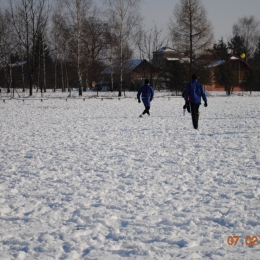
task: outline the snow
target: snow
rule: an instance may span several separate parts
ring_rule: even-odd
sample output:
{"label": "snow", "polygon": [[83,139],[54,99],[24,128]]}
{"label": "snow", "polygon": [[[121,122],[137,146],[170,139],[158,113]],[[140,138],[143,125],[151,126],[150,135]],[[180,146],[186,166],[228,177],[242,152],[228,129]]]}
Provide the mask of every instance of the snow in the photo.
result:
{"label": "snow", "polygon": [[[200,107],[199,131],[193,129],[189,113],[183,116],[182,107],[184,103],[181,97],[162,95],[155,91],[155,98],[151,106],[151,117],[138,118],[143,109],[143,105],[138,103],[135,97],[136,93],[127,93],[127,98],[112,98],[67,99],[49,98],[52,94],[44,94],[47,98],[41,101],[37,96],[24,100],[0,100],[1,121],[0,166],[0,259],[83,259],[87,260],[100,259],[116,260],[125,259],[259,259],[260,245],[249,247],[242,243],[246,236],[260,236],[260,175],[260,150],[259,145],[260,131],[260,97],[259,93],[226,96],[222,93],[211,93],[208,97],[208,108]],[[237,246],[227,246],[227,237],[236,235],[241,236]]]}

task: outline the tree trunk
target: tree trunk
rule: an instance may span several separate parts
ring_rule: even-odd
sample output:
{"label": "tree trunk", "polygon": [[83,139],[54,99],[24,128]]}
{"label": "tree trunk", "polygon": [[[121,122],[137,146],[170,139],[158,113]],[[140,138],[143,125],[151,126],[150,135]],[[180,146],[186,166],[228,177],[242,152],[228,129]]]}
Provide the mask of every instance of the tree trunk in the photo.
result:
{"label": "tree trunk", "polygon": [[40,45],[39,47],[38,62],[38,81],[37,92],[38,92],[39,87],[42,94],[43,92],[41,81],[41,78],[40,80],[41,76],[41,58]]}
{"label": "tree trunk", "polygon": [[123,77],[123,20],[121,21],[120,34],[120,83],[118,96],[120,97],[122,95],[122,91]]}
{"label": "tree trunk", "polygon": [[66,84],[68,91],[69,93],[70,91],[70,97],[71,95],[69,83],[68,74],[67,68],[67,64],[65,62],[65,73],[66,77],[65,75],[66,79]]}
{"label": "tree trunk", "polygon": [[112,45],[111,52],[110,66],[111,68],[111,76],[110,74],[111,78],[111,92],[113,92],[114,88],[114,74],[113,76],[114,69],[113,54],[113,47]]}
{"label": "tree trunk", "polygon": [[79,84],[78,82],[79,86],[79,96],[82,96],[82,76],[80,72],[78,74]]}
{"label": "tree trunk", "polygon": [[46,55],[45,57],[44,43],[43,46],[43,82],[44,86],[43,84],[44,92],[46,92],[46,87],[47,89],[46,82],[46,59],[45,61]]}
{"label": "tree trunk", "polygon": [[54,66],[54,87],[53,92],[56,92],[57,84],[57,59],[55,59]]}
{"label": "tree trunk", "polygon": [[60,64],[61,68],[61,74],[62,88],[62,92],[65,92],[64,87],[64,77],[63,73],[64,75],[63,70],[63,63],[61,60]]}
{"label": "tree trunk", "polygon": [[22,84],[23,92],[25,92],[25,84],[24,71],[23,60],[22,63]]}
{"label": "tree trunk", "polygon": [[9,86],[11,89],[13,81],[12,70],[11,58],[10,57],[10,62],[9,75]]}

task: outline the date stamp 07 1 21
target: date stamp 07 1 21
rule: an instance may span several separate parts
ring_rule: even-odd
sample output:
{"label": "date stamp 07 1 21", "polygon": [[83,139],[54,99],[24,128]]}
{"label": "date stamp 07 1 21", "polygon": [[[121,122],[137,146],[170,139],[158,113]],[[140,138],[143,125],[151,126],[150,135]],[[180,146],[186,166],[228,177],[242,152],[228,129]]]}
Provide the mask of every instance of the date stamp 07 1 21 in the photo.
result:
{"label": "date stamp 07 1 21", "polygon": [[228,236],[227,240],[226,240],[228,245],[231,246],[241,245],[252,246],[257,246],[258,244],[258,237],[256,236],[247,236],[243,241],[242,237],[240,240],[240,236]]}

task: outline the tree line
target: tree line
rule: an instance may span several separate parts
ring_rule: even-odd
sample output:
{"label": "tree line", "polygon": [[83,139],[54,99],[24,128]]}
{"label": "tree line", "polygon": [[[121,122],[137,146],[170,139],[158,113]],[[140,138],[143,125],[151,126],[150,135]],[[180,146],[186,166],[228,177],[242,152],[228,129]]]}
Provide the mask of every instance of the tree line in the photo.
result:
{"label": "tree line", "polygon": [[[107,67],[111,68],[109,81],[111,91],[117,90],[120,97],[127,79],[126,74],[126,61],[136,57],[142,60],[146,59],[160,71],[160,75],[169,82],[169,89],[179,90],[183,88],[192,73],[197,73],[203,84],[209,84],[213,79],[207,65],[214,59],[227,59],[228,55],[233,54],[239,56],[244,53],[246,62],[250,63],[250,69],[246,76],[247,88],[250,82],[250,90],[259,90],[260,60],[260,37],[259,22],[253,16],[249,17],[239,18],[237,23],[233,26],[233,35],[226,43],[222,38],[214,45],[214,36],[212,26],[201,0],[180,0],[173,9],[167,29],[159,28],[155,24],[148,30],[144,28],[140,7],[143,0],[100,0],[100,6],[94,0],[9,0],[7,9],[0,8],[0,85],[5,84],[8,92],[13,87],[28,88],[31,96],[35,87],[37,91],[46,92],[47,87],[55,90],[69,91],[73,88],[78,88],[80,97],[84,91],[92,87],[92,82],[99,82],[103,79],[102,72]],[[179,61],[165,67],[160,66],[153,58],[154,51],[166,45],[173,47]],[[232,79],[232,72],[228,71],[227,67],[215,73],[215,80],[222,84]],[[152,70],[149,77],[153,81]]]}

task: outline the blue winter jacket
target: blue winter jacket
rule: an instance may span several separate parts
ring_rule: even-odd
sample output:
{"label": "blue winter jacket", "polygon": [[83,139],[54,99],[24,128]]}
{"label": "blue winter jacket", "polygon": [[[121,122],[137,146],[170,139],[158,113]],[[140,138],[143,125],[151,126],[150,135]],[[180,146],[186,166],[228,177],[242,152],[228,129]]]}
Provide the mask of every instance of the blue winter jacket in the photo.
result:
{"label": "blue winter jacket", "polygon": [[142,96],[142,101],[145,107],[150,107],[150,100],[152,100],[154,95],[154,91],[152,87],[152,86],[148,85],[150,84],[146,84],[140,88],[137,94],[137,99],[140,100],[140,96]]}
{"label": "blue winter jacket", "polygon": [[204,102],[207,102],[207,98],[203,87],[201,83],[196,79],[193,79],[188,85],[184,93],[184,97],[185,101],[188,101],[188,97],[191,103],[200,104],[201,104],[201,97],[203,98]]}

